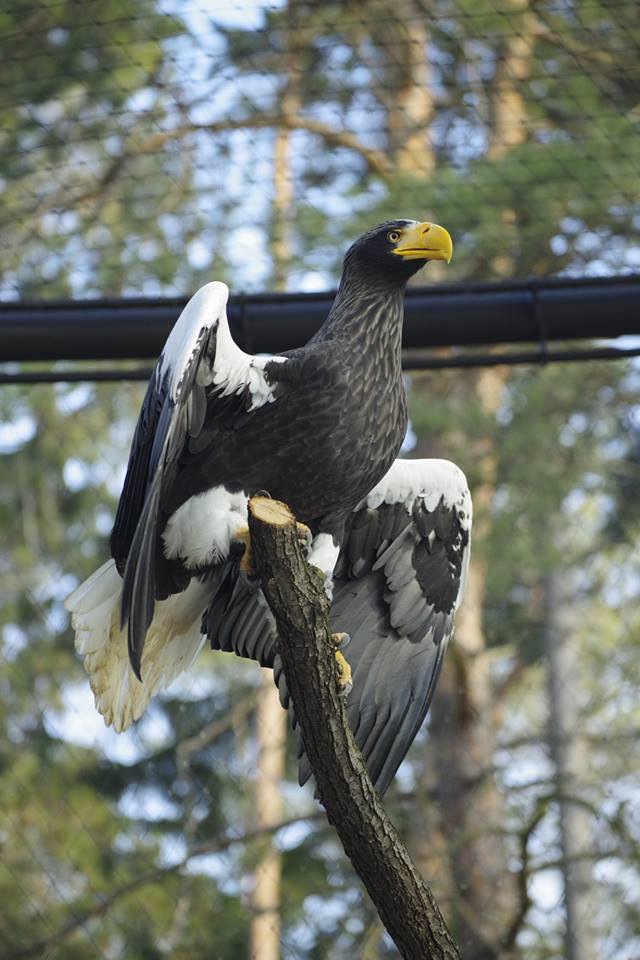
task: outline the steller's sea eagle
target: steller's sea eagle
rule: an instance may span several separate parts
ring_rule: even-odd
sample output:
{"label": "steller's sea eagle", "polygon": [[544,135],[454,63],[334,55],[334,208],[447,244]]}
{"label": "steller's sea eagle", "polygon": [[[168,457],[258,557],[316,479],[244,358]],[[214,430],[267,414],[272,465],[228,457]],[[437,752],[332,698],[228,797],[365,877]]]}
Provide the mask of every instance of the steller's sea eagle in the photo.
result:
{"label": "steller's sea eagle", "polygon": [[[401,365],[401,343],[404,291],[408,279],[429,260],[450,260],[453,246],[448,232],[436,224],[398,219],[381,224],[358,239],[347,251],[338,292],[324,325],[304,347],[270,357],[247,355],[232,340],[226,315],[227,286],[214,282],[202,287],[187,304],[167,340],[149,384],[137,424],[111,539],[112,558],[76,589],[66,602],[99,712],[119,732],[141,716],[151,697],[190,665],[206,637],[214,649],[228,650],[272,667],[284,706],[288,701],[273,619],[249,563],[246,531],[248,498],[260,490],[288,504],[308,534],[308,561],[322,570],[331,600],[331,628],[348,635],[344,653],[352,672],[346,712],[375,784],[384,793],[426,715],[463,588],[469,553],[471,501],[464,475],[454,464],[440,460],[396,460],[408,425]],[[311,772],[301,750],[300,780]]]}

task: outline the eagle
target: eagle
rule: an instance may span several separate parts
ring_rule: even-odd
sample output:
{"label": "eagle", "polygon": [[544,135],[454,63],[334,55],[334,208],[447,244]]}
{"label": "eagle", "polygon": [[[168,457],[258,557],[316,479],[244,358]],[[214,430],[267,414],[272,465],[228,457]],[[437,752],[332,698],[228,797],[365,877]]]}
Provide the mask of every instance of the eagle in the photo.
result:
{"label": "eagle", "polygon": [[[232,339],[226,314],[228,289],[222,282],[209,282],[190,299],[169,335],[149,383],[136,426],[110,542],[111,558],[67,598],[78,653],[84,661],[99,713],[120,733],[142,715],[151,697],[189,667],[206,639],[213,649],[232,652],[272,668],[283,706],[290,707],[274,621],[252,567],[247,525],[247,500],[259,491],[288,504],[296,516],[309,563],[320,569],[329,598],[349,722],[378,792],[385,792],[426,716],[462,593],[469,559],[472,502],[463,472],[446,460],[397,460],[408,423],[401,360],[404,291],[409,278],[430,260],[450,261],[453,243],[446,229],[434,223],[402,219],[381,223],[354,242],[346,252],[338,292],[324,324],[305,346],[276,356],[253,356],[242,351]],[[301,746],[298,778],[302,784],[311,772]]]}

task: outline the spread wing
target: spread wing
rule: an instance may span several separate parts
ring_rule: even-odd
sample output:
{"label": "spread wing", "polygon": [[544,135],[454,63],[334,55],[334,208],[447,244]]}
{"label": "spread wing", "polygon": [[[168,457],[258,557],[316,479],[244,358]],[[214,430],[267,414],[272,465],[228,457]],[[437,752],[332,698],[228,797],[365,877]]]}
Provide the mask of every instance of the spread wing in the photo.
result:
{"label": "spread wing", "polygon": [[[454,616],[462,595],[469,556],[471,501],[465,478],[459,469],[447,461],[398,460],[352,517],[342,555],[331,614],[333,629],[347,632],[352,639],[343,652],[352,669],[353,688],[347,699],[347,716],[378,791],[384,794],[426,717],[453,628]],[[308,773],[302,760],[301,775]]]}
{"label": "spread wing", "polygon": [[[397,460],[383,479],[350,517],[335,574],[331,617],[332,629],[350,634],[350,641],[343,651],[352,671],[353,687],[347,698],[347,716],[373,781],[381,794],[387,789],[426,716],[452,631],[455,612],[461,599],[469,557],[471,518],[471,499],[463,473],[453,464],[442,460]],[[283,705],[289,705],[288,691],[276,648],[275,626],[263,595],[244,580],[240,582],[225,616],[208,620],[207,627],[212,646],[273,666]],[[299,774],[301,783],[312,773],[306,757],[301,749]]]}
{"label": "spread wing", "polygon": [[268,374],[286,358],[253,357],[240,350],[232,339],[226,315],[228,289],[223,283],[210,283],[199,290],[187,304],[169,336],[150,381],[134,435],[126,477],[111,538],[112,554],[124,579],[121,611],[122,623],[128,622],[128,640],[131,663],[138,676],[144,639],[153,615],[155,601],[186,587],[189,577],[177,562],[167,560],[162,551],[161,532],[167,518],[166,503],[180,467],[180,457],[187,450],[200,449],[211,441],[211,423],[217,421],[234,426],[258,408],[277,399],[277,388]]}

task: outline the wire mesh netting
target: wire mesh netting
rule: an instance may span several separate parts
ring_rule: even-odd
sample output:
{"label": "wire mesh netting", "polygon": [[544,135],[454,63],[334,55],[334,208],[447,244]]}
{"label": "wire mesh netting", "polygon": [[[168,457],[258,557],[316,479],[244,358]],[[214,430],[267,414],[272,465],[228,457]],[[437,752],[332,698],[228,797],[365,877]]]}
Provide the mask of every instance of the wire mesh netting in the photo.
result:
{"label": "wire mesh netting", "polygon": [[[432,263],[423,281],[628,273],[640,267],[638,170],[639,34],[636,4],[567,0],[426,0],[254,3],[53,0],[5,4],[1,13],[0,294],[6,299],[186,293],[213,277],[241,289],[321,290],[335,284],[347,242],[385,217],[435,218],[455,237],[455,261],[439,272]],[[475,503],[474,554],[467,595],[430,716],[385,801],[448,919],[466,960],[513,957],[634,960],[639,954],[638,569],[640,427],[637,365],[618,362],[412,374],[408,380],[411,420],[405,455],[451,458],[467,472]],[[297,787],[294,742],[281,751],[283,715],[254,665],[204,650],[194,668],[154,702],[137,727],[119,736],[103,726],[78,660],[62,601],[103,560],[143,387],[126,383],[5,387],[0,394],[2,584],[0,940],[3,958],[230,958],[334,960],[398,956],[307,786]]]}
{"label": "wire mesh netting", "polygon": [[342,241],[379,218],[417,213],[447,223],[457,240],[456,262],[448,278],[560,273],[615,273],[639,267],[637,247],[627,241],[638,229],[637,151],[638,31],[634,2],[425,2],[241,4],[114,2],[7,4],[3,18],[2,275],[6,295],[184,291],[210,272],[232,276],[236,288],[288,283],[292,288],[325,286],[335,269]]}

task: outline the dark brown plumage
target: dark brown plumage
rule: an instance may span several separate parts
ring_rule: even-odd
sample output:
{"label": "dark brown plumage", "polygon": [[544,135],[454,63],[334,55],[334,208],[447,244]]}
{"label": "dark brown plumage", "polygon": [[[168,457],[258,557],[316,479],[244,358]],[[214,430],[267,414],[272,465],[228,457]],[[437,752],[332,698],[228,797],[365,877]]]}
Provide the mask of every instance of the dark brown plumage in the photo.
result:
{"label": "dark brown plumage", "polygon": [[[120,731],[140,716],[152,695],[187,667],[201,646],[203,630],[214,648],[231,651],[273,667],[284,704],[288,699],[276,653],[274,624],[257,582],[240,565],[247,498],[261,490],[287,503],[312,532],[309,562],[322,569],[332,601],[332,627],[352,636],[345,652],[354,676],[347,706],[349,719],[378,788],[385,790],[426,715],[461,593],[468,556],[471,502],[462,473],[444,461],[396,461],[408,422],[400,356],[404,290],[409,277],[430,259],[450,259],[452,242],[444,229],[432,224],[400,220],[383,223],[356,241],[346,253],[340,286],[328,318],[307,346],[272,358],[248,356],[232,342],[226,317],[227,287],[213,282],[194,295],[174,327],[156,367],[140,413],[111,539],[112,558],[67,600],[100,712]],[[301,779],[309,774],[302,756]]]}
{"label": "dark brown plumage", "polygon": [[[139,421],[144,426],[136,436],[111,541],[112,553],[120,570],[125,566],[122,623],[128,622],[129,649],[133,668],[139,676],[145,634],[153,616],[154,602],[184,589],[194,569],[187,556],[167,557],[161,537],[170,517],[191,498],[218,487],[250,496],[261,489],[286,502],[314,534],[328,533],[339,543],[347,514],[386,472],[398,453],[406,430],[406,406],[401,367],[401,345],[404,289],[408,280],[431,256],[425,245],[422,259],[397,257],[398,238],[419,227],[428,232],[443,229],[406,221],[388,221],[361,237],[346,253],[340,286],[327,320],[308,345],[264,364],[264,378],[274,400],[254,406],[248,384],[240,382],[237,390],[224,394],[214,375],[220,360],[217,323],[204,328],[182,374],[185,386],[176,403],[169,390],[173,356],[160,357],[155,386],[150,387]],[[148,460],[148,446],[163,453]]]}

